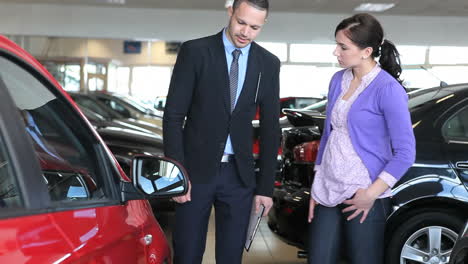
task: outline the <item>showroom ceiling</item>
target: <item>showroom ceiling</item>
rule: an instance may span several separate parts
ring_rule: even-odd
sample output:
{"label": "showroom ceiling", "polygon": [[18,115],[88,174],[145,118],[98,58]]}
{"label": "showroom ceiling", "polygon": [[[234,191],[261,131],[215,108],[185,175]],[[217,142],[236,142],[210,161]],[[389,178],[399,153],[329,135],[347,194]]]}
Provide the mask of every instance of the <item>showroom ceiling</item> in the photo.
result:
{"label": "showroom ceiling", "polygon": [[[0,2],[17,3],[32,3],[36,4],[40,3],[59,4],[84,5],[114,6],[118,6],[130,8],[170,8],[193,9],[200,9],[223,10],[226,0],[0,0]],[[382,13],[386,15],[414,15],[437,16],[468,16],[468,1],[464,0],[395,0],[391,1],[379,0],[371,0],[372,3],[395,3],[395,7]],[[359,0],[271,0],[272,10],[278,12],[303,12],[326,13],[352,13],[354,8],[367,1]]]}

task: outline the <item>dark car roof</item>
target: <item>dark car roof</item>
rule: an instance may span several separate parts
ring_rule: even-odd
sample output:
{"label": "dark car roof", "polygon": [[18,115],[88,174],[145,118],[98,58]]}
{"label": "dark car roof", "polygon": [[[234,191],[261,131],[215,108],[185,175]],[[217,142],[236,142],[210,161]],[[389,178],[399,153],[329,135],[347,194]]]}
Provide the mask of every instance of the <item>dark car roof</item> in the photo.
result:
{"label": "dark car roof", "polygon": [[435,87],[427,89],[418,90],[409,94],[410,98],[408,104],[410,110],[414,110],[414,109],[426,104],[433,102],[434,103],[440,102],[446,98],[450,98],[457,94],[468,92],[468,84],[466,83],[464,84],[458,84],[445,87]]}
{"label": "dark car roof", "polygon": [[79,93],[68,92],[69,94],[72,98],[80,107],[80,108],[85,107],[94,112],[106,118],[119,119],[124,119],[124,117],[120,114],[116,112],[111,109],[106,105],[95,98],[94,97],[87,94]]}
{"label": "dark car roof", "polygon": [[[461,93],[468,92],[468,83],[461,84],[457,84],[444,87],[435,87],[424,89],[419,89],[408,93],[409,100],[408,105],[409,109],[415,108],[427,103],[431,102],[435,102],[446,97]],[[311,110],[316,111],[322,113],[326,110],[327,100],[325,99],[321,101],[301,109],[299,110]]]}

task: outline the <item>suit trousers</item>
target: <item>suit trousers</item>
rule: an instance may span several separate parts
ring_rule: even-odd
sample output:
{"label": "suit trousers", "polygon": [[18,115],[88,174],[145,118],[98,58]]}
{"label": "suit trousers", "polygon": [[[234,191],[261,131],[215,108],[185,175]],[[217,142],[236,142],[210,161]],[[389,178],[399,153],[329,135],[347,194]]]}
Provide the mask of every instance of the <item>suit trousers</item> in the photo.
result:
{"label": "suit trousers", "polygon": [[242,257],[253,199],[254,187],[245,187],[241,181],[234,159],[225,163],[221,163],[220,167],[216,176],[211,183],[203,184],[192,184],[191,195],[191,201],[176,206],[176,221],[173,236],[174,258],[174,264],[201,264],[205,248],[208,225],[210,215],[213,205],[215,210],[216,232],[215,238],[216,240],[215,252],[216,256],[216,263],[227,264],[240,264],[242,261]]}
{"label": "suit trousers", "polygon": [[308,259],[308,264],[337,264],[344,245],[344,252],[350,264],[380,264],[384,263],[384,237],[386,220],[391,211],[390,197],[376,200],[366,219],[362,224],[359,222],[362,214],[349,221],[345,219],[355,211],[344,213],[341,211],[349,205],[341,204],[334,207],[327,207],[320,205],[316,206],[313,219],[309,226]]}

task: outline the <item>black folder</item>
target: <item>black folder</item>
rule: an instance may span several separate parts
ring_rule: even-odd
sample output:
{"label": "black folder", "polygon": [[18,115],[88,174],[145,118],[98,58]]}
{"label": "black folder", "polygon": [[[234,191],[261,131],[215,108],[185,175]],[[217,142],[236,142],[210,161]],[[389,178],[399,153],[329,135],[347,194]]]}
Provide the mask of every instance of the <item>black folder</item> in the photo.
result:
{"label": "black folder", "polygon": [[258,213],[254,212],[256,211],[255,204],[252,207],[248,229],[247,236],[245,244],[245,248],[248,252],[250,248],[253,240],[258,229],[263,214],[265,210],[265,206],[263,204],[261,205]]}

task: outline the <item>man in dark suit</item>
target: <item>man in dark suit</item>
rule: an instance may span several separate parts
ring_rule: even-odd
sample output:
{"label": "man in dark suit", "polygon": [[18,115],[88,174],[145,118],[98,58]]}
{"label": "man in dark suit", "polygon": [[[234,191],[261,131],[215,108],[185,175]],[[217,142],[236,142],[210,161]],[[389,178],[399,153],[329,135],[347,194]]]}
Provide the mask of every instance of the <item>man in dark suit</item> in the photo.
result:
{"label": "man in dark suit", "polygon": [[[178,161],[186,167],[190,180],[189,192],[184,196],[173,198],[179,203],[176,209],[176,221],[173,235],[174,249],[174,263],[201,264],[205,247],[209,216],[213,205],[215,209],[216,231],[216,262],[222,264],[241,263],[249,218],[253,203],[258,211],[262,204],[266,209],[264,215],[268,213],[272,205],[273,186],[279,140],[279,78],[280,62],[276,57],[253,41],[262,29],[268,14],[268,0],[235,0],[232,7],[228,9],[230,19],[227,27],[215,35],[185,42],[181,47],[174,69],[168,94],[163,123],[165,155]],[[254,159],[252,154],[253,138],[252,120],[255,115],[257,106],[260,110],[260,138],[259,173],[254,172]]]}

